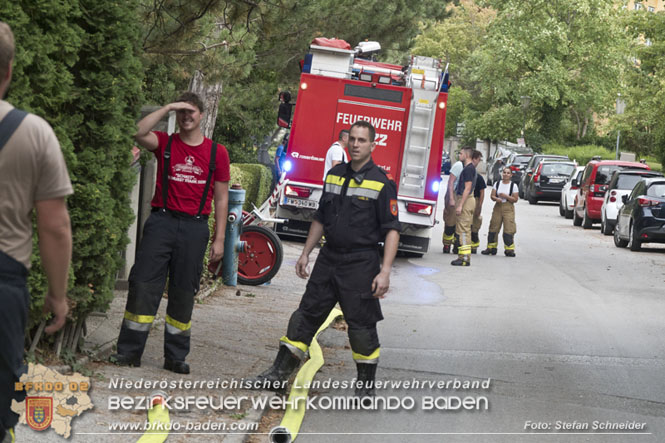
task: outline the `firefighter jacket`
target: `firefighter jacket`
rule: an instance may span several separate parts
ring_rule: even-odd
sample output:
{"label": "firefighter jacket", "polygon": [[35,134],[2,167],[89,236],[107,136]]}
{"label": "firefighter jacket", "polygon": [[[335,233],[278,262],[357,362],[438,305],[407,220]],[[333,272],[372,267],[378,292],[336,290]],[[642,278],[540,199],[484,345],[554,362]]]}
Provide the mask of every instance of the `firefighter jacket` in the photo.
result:
{"label": "firefighter jacket", "polygon": [[323,192],[314,218],[323,224],[326,241],[329,247],[340,250],[350,250],[376,247],[379,241],[383,241],[389,230],[400,230],[395,182],[388,177],[385,172],[370,160],[358,172],[352,170],[350,162],[337,165],[330,170],[325,180]]}

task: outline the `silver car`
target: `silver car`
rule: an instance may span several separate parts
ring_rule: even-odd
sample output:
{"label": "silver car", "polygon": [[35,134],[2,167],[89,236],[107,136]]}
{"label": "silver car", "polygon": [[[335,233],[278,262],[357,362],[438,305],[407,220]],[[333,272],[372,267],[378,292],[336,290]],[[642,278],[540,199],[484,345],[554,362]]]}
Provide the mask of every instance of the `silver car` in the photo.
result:
{"label": "silver car", "polygon": [[577,166],[569,176],[562,190],[561,194],[559,210],[560,215],[568,219],[573,219],[573,210],[575,202],[575,198],[584,169],[584,166]]}

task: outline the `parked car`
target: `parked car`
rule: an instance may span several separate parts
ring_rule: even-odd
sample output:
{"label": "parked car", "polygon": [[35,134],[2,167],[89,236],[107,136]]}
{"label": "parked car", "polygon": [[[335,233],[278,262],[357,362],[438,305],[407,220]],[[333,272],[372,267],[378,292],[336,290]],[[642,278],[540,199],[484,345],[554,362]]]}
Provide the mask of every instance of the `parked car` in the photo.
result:
{"label": "parked car", "polygon": [[510,167],[513,174],[512,179],[513,183],[519,184],[522,174],[523,169],[522,166],[526,167],[526,165],[530,160],[534,154],[516,154],[511,163],[507,165]]}
{"label": "parked car", "polygon": [[633,251],[639,251],[643,243],[652,242],[665,243],[665,178],[641,178],[629,194],[622,197],[624,204],[619,211],[616,227],[614,231],[614,242],[617,247],[628,247]]}
{"label": "parked car", "polygon": [[451,165],[452,167],[451,160],[449,153],[444,151],[443,154],[442,158],[441,173],[447,175],[450,173]]}
{"label": "parked car", "polygon": [[601,209],[605,194],[610,182],[611,176],[616,170],[650,170],[649,166],[645,164],[633,162],[610,160],[592,160],[586,165],[575,201],[575,206],[573,212],[573,224],[576,226],[581,226],[585,229],[590,229],[593,223],[599,223],[601,220]]}
{"label": "parked car", "polygon": [[601,233],[608,235],[612,235],[617,219],[618,213],[623,204],[622,197],[629,194],[641,178],[662,177],[662,173],[639,170],[622,170],[614,172],[610,181],[607,191],[606,190],[601,210]]}
{"label": "parked car", "polygon": [[519,198],[525,198],[525,191],[530,185],[530,181],[533,174],[539,163],[545,159],[552,160],[557,160],[569,161],[568,156],[553,155],[541,154],[535,154],[529,161],[523,170],[519,184]]}
{"label": "parked car", "polygon": [[575,198],[584,169],[584,166],[576,166],[575,170],[571,173],[563,187],[561,194],[559,210],[561,216],[565,216],[568,220],[573,218],[573,211]]}
{"label": "parked car", "polygon": [[549,200],[553,201],[560,200],[562,189],[567,179],[577,166],[574,162],[570,162],[543,160],[537,166],[530,182],[529,188],[524,191],[526,198],[530,204],[536,204],[541,200]]}

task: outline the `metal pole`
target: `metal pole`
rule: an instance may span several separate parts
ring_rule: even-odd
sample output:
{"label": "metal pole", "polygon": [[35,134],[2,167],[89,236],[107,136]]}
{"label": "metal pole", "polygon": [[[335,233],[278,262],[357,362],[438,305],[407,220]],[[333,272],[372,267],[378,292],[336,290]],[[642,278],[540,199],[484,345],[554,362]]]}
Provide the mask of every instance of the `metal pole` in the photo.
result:
{"label": "metal pole", "polygon": [[[620,93],[617,94],[616,105],[616,111],[617,115],[620,115],[624,113],[625,107],[625,100],[622,99]],[[620,133],[620,129],[619,131],[618,129],[617,134],[616,155],[615,153],[616,160],[619,160],[619,155]]]}

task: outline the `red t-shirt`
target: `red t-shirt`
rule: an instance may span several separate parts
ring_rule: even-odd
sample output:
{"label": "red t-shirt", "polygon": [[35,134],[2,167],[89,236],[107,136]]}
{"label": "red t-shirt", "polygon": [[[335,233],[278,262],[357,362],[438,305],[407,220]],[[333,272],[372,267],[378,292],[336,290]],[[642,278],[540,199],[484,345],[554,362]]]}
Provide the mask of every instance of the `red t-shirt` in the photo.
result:
{"label": "red t-shirt", "polygon": [[[197,214],[202,197],[209,171],[210,157],[212,141],[206,137],[199,146],[191,146],[184,143],[177,133],[172,136],[170,169],[168,177],[168,187],[167,208],[193,215]],[[230,163],[227,149],[219,143],[216,153],[216,168],[213,175],[202,215],[210,214],[215,181],[226,182],[230,181]],[[151,205],[159,208],[163,208],[162,195],[163,155],[169,137],[167,133],[154,131],[158,138],[158,148],[154,151],[158,164],[155,192]]]}

